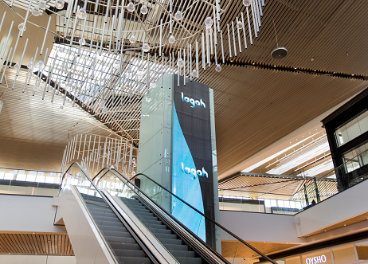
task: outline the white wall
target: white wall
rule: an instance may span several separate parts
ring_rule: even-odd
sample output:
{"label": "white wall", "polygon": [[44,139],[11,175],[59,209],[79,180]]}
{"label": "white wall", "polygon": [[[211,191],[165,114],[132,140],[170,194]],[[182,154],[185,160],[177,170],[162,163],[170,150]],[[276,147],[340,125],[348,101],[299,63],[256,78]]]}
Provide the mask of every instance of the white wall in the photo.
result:
{"label": "white wall", "polygon": [[[297,237],[297,233],[294,216],[288,215],[267,214],[263,213],[245,212],[224,211],[220,211],[220,224],[241,238],[246,241],[284,242],[302,243],[305,242],[305,239]],[[221,237],[222,240],[232,240],[232,238],[224,232],[222,232]]]}
{"label": "white wall", "polygon": [[18,195],[0,195],[0,206],[1,210],[0,217],[0,231],[8,231],[31,232],[49,232],[66,233],[65,227],[55,226],[53,225],[56,209],[57,208],[52,206],[53,197],[22,196]]}
{"label": "white wall", "polygon": [[327,227],[330,225],[343,221],[368,211],[368,180],[363,182],[362,182],[357,185],[330,198],[302,212],[295,216],[297,224],[297,228],[298,236],[302,236],[307,234]]}
{"label": "white wall", "polygon": [[13,264],[77,264],[75,256],[48,256],[44,255],[40,256],[30,255],[0,255],[0,263]]}

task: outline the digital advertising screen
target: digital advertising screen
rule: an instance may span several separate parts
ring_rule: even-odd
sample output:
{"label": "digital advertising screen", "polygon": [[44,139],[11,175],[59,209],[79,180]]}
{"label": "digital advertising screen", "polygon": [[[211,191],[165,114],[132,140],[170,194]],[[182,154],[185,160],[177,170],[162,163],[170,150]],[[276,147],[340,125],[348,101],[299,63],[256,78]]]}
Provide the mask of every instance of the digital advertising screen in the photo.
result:
{"label": "digital advertising screen", "polygon": [[[211,129],[209,87],[200,83],[187,81],[185,87],[183,81],[183,77],[180,77],[180,84],[179,86],[176,74],[174,80],[173,125],[173,129],[172,170],[172,192],[210,218],[214,219],[213,173],[212,166]],[[200,238],[209,244],[212,244],[214,239],[214,232],[211,228],[210,222],[205,220],[205,218],[173,197],[172,204],[172,214]]]}

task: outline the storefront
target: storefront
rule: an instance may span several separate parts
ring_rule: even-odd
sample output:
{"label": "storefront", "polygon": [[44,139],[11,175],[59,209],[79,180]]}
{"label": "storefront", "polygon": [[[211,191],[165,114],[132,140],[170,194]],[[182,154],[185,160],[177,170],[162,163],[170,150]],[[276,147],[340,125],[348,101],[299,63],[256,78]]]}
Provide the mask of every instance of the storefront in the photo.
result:
{"label": "storefront", "polygon": [[363,240],[356,242],[337,246],[309,252],[303,254],[291,256],[277,261],[277,263],[282,264],[345,264],[349,263],[362,264],[368,264],[368,240]]}

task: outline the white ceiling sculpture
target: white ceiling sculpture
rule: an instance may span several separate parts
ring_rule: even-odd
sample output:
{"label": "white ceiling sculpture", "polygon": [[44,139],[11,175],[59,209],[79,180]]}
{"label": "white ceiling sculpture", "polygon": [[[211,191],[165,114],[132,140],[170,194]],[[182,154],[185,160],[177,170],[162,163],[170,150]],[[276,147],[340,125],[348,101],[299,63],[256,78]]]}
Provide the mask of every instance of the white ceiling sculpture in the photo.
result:
{"label": "white ceiling sculpture", "polygon": [[[47,28],[37,26],[44,29],[43,43],[36,51],[27,66],[28,70],[23,92],[32,79],[36,79],[32,95],[38,96],[43,100],[47,92],[52,93],[51,103],[56,95],[63,95],[63,108],[68,97],[87,111],[95,115],[102,122],[136,144],[139,138],[138,134],[141,99],[155,86],[156,80],[166,73],[176,73],[191,80],[199,77],[199,73],[213,66],[218,73],[222,70],[221,64],[225,62],[225,56],[233,57],[245,50],[257,36],[261,26],[262,8],[265,4],[263,0],[243,0],[245,9],[235,16],[231,10],[231,16],[226,16],[232,1],[224,4],[217,0],[212,2],[204,0],[182,1],[167,0],[130,2],[125,0],[85,1],[1,0],[9,6],[0,21],[0,35],[4,20],[11,18],[13,11],[24,21],[18,25],[12,22],[9,31],[14,27],[18,27],[19,33],[15,43],[6,54],[10,34],[0,43],[0,56],[10,67],[15,66],[16,72],[14,80],[7,80],[13,90],[27,48],[28,38],[22,47],[17,45],[27,27],[28,19],[32,16],[48,16]],[[52,49],[44,48],[48,33],[54,35],[55,43]],[[15,50],[23,50],[19,61],[14,61]],[[26,10],[25,16],[21,16],[13,7],[17,7]],[[51,17],[55,17],[55,31],[50,28]],[[8,67],[4,67],[0,77],[2,83]]]}

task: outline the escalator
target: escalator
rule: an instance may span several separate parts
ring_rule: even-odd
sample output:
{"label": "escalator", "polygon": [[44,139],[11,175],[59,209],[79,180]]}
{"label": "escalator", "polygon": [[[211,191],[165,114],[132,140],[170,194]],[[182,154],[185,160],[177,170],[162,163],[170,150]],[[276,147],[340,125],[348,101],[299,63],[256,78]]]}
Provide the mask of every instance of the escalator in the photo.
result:
{"label": "escalator", "polygon": [[231,236],[239,246],[239,251],[235,249],[235,256],[240,253],[241,246],[245,246],[255,259],[275,263],[266,256],[203,214],[145,175],[140,175],[140,189],[116,170],[104,169],[92,179],[85,174],[78,164],[74,162],[64,174],[59,194],[59,204],[54,223],[65,225],[77,259],[78,264],[89,263],[141,264],[152,263],[181,263],[185,264],[226,263],[232,262],[221,253],[221,243],[215,243],[205,242],[197,231],[199,227],[180,222],[171,211],[172,206],[180,204],[181,208],[188,213],[188,217],[198,215],[203,218],[210,230],[219,235],[224,232]]}
{"label": "escalator", "polygon": [[175,258],[179,263],[188,263],[199,264],[203,263],[201,258],[197,256],[195,251],[191,250],[179,236],[178,236],[166,225],[151,211],[142,203],[135,199],[121,198],[124,203],[140,218],[142,222],[156,237],[168,250]]}
{"label": "escalator", "polygon": [[124,225],[109,206],[104,202],[102,198],[84,194],[81,196],[85,199],[87,207],[99,229],[100,229],[104,237],[107,241],[118,259],[119,263],[136,263],[149,264],[153,262],[147,257],[145,253]]}

